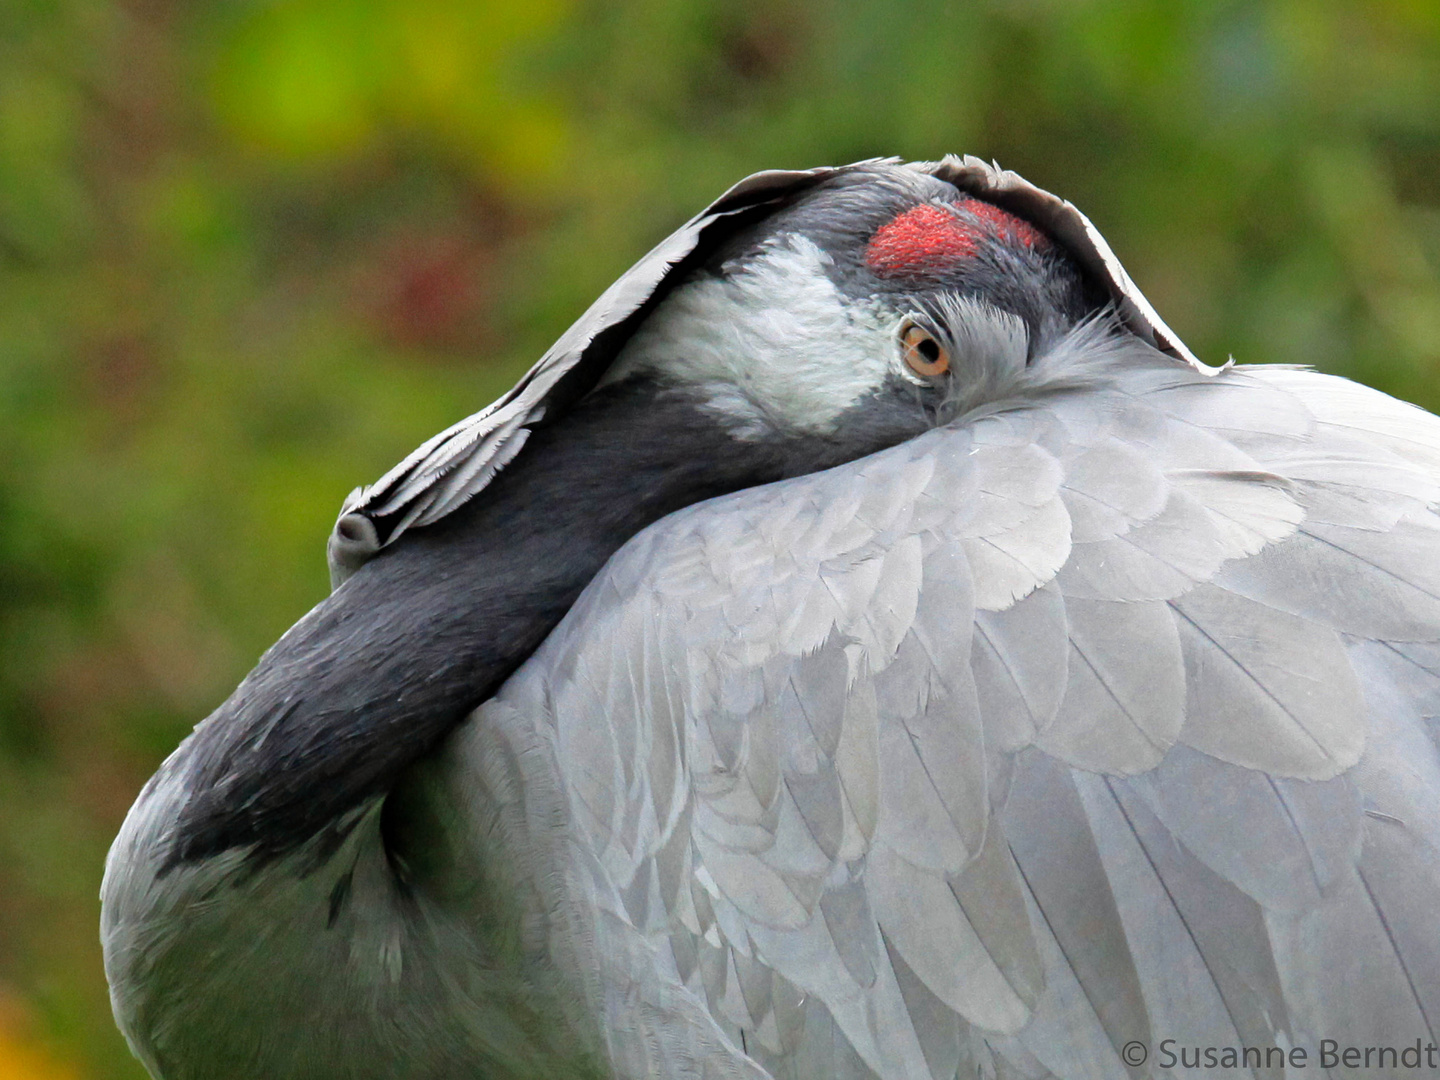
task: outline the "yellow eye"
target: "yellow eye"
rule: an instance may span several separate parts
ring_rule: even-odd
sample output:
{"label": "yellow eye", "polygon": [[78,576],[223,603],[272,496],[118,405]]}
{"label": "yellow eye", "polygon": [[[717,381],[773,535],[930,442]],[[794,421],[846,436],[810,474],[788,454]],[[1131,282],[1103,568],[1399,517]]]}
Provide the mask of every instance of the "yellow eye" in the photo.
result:
{"label": "yellow eye", "polygon": [[947,349],[930,333],[914,323],[906,325],[901,334],[901,344],[904,361],[911,370],[924,377],[933,377],[946,373],[950,364],[950,357]]}

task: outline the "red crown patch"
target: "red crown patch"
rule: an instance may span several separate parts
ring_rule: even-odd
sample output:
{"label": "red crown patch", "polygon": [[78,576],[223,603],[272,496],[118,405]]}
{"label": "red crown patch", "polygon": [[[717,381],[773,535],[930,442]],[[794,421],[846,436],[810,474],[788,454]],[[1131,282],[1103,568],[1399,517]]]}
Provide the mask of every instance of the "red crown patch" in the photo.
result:
{"label": "red crown patch", "polygon": [[899,215],[876,231],[867,249],[866,260],[871,269],[882,275],[922,275],[942,273],[975,256],[982,243],[995,240],[1032,249],[1048,246],[1048,238],[1032,225],[992,204],[973,198],[967,198],[954,204],[954,210],[931,204],[917,206]]}

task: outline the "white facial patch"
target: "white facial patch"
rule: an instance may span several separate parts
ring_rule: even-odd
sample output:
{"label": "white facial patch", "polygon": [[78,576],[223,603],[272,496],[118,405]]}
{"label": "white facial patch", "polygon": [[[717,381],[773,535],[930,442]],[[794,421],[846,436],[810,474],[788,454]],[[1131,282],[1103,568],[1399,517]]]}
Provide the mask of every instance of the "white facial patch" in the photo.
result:
{"label": "white facial patch", "polygon": [[738,438],[755,438],[777,429],[822,434],[834,431],[839,415],[865,395],[881,387],[896,363],[895,335],[901,320],[874,304],[843,297],[825,273],[832,258],[809,239],[793,234],[777,238],[763,255],[726,277],[705,277],[682,286],[664,300],[622,350],[603,381],[614,382],[639,372],[662,374],[696,388]]}

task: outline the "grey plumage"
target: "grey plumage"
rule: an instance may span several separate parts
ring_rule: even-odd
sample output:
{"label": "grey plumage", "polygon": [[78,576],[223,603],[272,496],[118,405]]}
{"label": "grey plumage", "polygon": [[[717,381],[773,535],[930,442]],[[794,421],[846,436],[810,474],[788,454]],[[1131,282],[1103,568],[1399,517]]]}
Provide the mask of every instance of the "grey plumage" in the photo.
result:
{"label": "grey plumage", "polygon": [[[684,510],[653,527],[620,553],[499,699],[549,732],[558,777],[606,775],[569,826],[624,888],[666,849],[702,888],[675,890],[655,948],[688,934],[716,953],[713,976],[692,972],[723,1028],[756,1036],[723,983],[734,959],[767,968],[816,998],[876,1076],[957,1075],[959,1025],[999,1061],[1023,1048],[1061,1076],[1122,1074],[1118,1050],[1129,1039],[1310,1046],[1333,1031],[1362,1044],[1431,1037],[1436,991],[1433,938],[1434,818],[1396,796],[1397,778],[1374,759],[1399,735],[1428,777],[1438,769],[1425,726],[1385,697],[1408,701],[1413,680],[1440,688],[1436,675],[1357,632],[1436,640],[1432,467],[1440,426],[1381,396],[1317,374],[1242,368],[1214,377],[1184,371],[1137,342],[1118,351],[1097,386],[1007,414],[956,424],[861,462]],[[1306,512],[1332,452],[1355,478],[1382,477],[1393,522],[1364,529],[1311,522]],[[674,757],[657,769],[653,753],[631,777],[617,755],[622,738],[665,745]],[[1111,441],[1143,430],[1151,467],[1103,472],[1099,462],[1131,463]],[[595,697],[597,686],[632,678],[649,689],[645,702]],[[1362,592],[1379,577],[1384,600],[1326,596],[1321,580]],[[668,809],[635,819],[636,802]],[[1354,428],[1334,401],[1355,402]],[[1406,439],[1386,436],[1389,410]],[[1130,394],[1133,375],[1157,389]],[[1409,780],[1429,800],[1440,790]]]}

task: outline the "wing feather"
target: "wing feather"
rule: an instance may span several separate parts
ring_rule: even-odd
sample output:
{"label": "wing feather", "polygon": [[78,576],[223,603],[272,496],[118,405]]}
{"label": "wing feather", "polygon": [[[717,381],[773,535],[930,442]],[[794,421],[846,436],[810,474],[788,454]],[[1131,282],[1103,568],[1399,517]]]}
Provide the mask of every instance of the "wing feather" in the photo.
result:
{"label": "wing feather", "polygon": [[[1227,1028],[1233,1028],[1244,1045],[1263,1046],[1300,1040],[1289,1019],[1289,1000],[1280,975],[1264,909],[1223,876],[1207,866],[1165,829],[1149,807],[1120,781],[1108,781],[1107,786],[1162,890],[1168,908],[1163,919],[1177,919],[1203,963],[1206,975],[1222,1002],[1228,1022],[1206,1032],[1202,1045],[1222,1045]],[[1149,971],[1152,977],[1165,980],[1170,994],[1180,991],[1162,969]],[[1137,928],[1150,929],[1156,917],[1137,916]]]}
{"label": "wing feather", "polygon": [[1350,667],[1342,641],[1336,632],[1211,586],[1203,586],[1169,603],[1180,629],[1180,641],[1185,660],[1186,722],[1182,738],[1187,744],[1220,759],[1278,776],[1324,780],[1356,764],[1364,743],[1364,708],[1358,681]]}
{"label": "wing feather", "polygon": [[1097,771],[1131,773],[1154,767],[1176,740],[1184,721],[1185,673],[1175,619],[1165,604],[1155,601],[1125,603],[1069,598],[1065,603],[1070,653],[1065,693],[1054,720],[1037,734],[1035,744],[1060,760]]}

